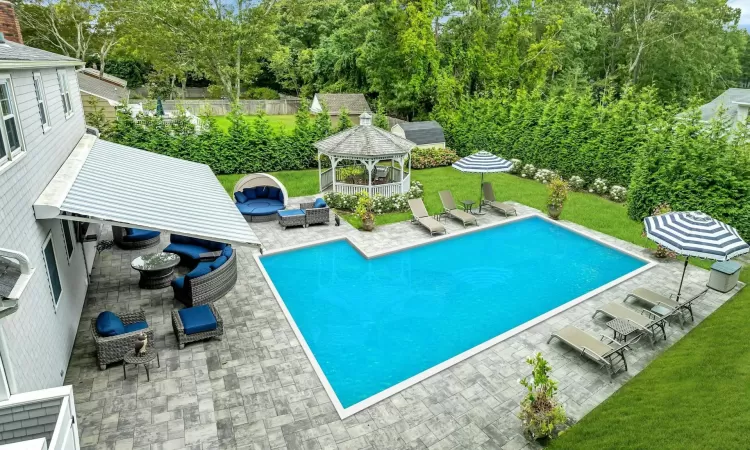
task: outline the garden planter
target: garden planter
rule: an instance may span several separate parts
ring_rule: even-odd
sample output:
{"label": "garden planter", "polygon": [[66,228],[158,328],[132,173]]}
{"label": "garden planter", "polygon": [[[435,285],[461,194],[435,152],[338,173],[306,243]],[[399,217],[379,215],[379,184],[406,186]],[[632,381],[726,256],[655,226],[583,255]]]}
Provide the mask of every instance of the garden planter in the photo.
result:
{"label": "garden planter", "polygon": [[548,205],[548,213],[550,217],[554,220],[558,220],[561,214],[562,210],[562,206],[560,206]]}
{"label": "garden planter", "polygon": [[367,231],[371,231],[375,228],[374,218],[369,218],[371,219],[363,219],[362,222],[362,230]]}

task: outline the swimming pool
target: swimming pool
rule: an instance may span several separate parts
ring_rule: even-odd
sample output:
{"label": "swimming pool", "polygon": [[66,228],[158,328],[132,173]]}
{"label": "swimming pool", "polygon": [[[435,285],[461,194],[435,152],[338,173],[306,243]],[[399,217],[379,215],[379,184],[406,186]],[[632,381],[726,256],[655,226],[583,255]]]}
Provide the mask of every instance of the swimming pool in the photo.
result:
{"label": "swimming pool", "polygon": [[458,235],[370,258],[365,257],[346,239],[262,255],[259,261],[285,313],[340,414],[345,417],[366,407],[548,317],[645,268],[647,262],[589,238],[538,216],[532,216]]}

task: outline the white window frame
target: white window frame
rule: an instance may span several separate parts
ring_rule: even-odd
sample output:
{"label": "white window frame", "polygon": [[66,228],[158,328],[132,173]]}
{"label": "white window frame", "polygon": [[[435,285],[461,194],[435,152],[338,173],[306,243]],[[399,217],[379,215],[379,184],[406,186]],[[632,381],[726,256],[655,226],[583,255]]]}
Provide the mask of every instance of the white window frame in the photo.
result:
{"label": "white window frame", "polygon": [[58,82],[60,90],[61,100],[63,107],[64,114],[66,119],[70,118],[73,114],[73,105],[71,100],[68,76],[67,70],[63,69],[58,69],[57,74]]}
{"label": "white window frame", "polygon": [[[0,156],[0,166],[13,161],[19,157],[25,149],[20,120],[14,92],[12,80],[10,74],[5,73],[0,75],[0,85],[6,85],[9,97],[9,102],[12,112],[8,116],[4,115],[0,109],[0,138],[7,154]],[[15,119],[16,131],[19,143],[19,147],[11,151],[5,125],[5,119],[11,116]]]}
{"label": "white window frame", "polygon": [[[73,234],[70,228],[70,221],[61,219],[60,221],[62,229],[63,236],[63,240],[65,245],[65,250],[68,264],[70,264],[70,260],[72,259],[76,247]],[[71,236],[70,237],[71,248],[69,252],[68,248],[68,241],[67,236]],[[66,234],[66,228],[68,233]]]}
{"label": "white window frame", "polygon": [[[62,298],[64,292],[64,288],[62,284],[62,279],[60,270],[60,266],[57,261],[57,255],[52,238],[52,231],[50,231],[45,239],[41,249],[42,255],[45,265],[45,272],[46,274],[55,312],[57,312],[59,302]],[[55,297],[52,281],[49,271],[49,267],[45,251],[48,244],[50,244],[52,249],[55,267],[56,266],[60,283],[60,292],[57,300]]]}
{"label": "white window frame", "polygon": [[[49,110],[47,105],[46,96],[44,88],[44,84],[41,72],[33,72],[33,83],[37,102],[38,108],[44,111],[44,115],[45,121],[41,123],[44,134],[51,129],[50,117]],[[40,122],[42,119],[42,114],[40,110]]]}

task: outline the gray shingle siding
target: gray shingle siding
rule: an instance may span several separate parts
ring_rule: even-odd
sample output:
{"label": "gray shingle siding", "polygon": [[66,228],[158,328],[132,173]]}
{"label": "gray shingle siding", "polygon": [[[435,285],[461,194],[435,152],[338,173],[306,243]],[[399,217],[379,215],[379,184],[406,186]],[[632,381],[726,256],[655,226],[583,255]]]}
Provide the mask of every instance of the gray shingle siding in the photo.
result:
{"label": "gray shingle siding", "polygon": [[57,418],[60,412],[61,400],[57,400],[53,402],[41,401],[27,404],[12,408],[0,409],[0,445],[40,438],[45,438],[48,442],[51,440]]}

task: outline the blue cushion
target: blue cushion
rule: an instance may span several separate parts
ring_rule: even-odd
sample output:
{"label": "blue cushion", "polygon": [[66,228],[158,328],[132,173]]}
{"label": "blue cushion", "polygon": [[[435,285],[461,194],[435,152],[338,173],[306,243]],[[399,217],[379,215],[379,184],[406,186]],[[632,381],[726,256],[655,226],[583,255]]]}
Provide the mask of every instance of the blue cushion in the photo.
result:
{"label": "blue cushion", "polygon": [[293,209],[291,210],[284,210],[278,211],[278,214],[283,217],[289,217],[294,216],[303,215],[306,213],[302,210],[298,209]]}
{"label": "blue cushion", "polygon": [[148,325],[146,321],[141,321],[130,324],[124,326],[124,333],[128,333],[148,328]]}
{"label": "blue cushion", "polygon": [[207,274],[211,272],[211,261],[203,261],[198,264],[192,271],[185,275],[185,279],[193,279]]}
{"label": "blue cushion", "polygon": [[264,207],[254,208],[249,215],[256,216],[270,215],[275,213],[279,210],[283,208],[282,206],[268,206]]}
{"label": "blue cushion", "polygon": [[211,270],[215,270],[222,266],[228,259],[227,257],[222,255],[209,264],[211,265],[210,266]]}
{"label": "blue cushion", "polygon": [[269,196],[269,188],[266,186],[256,186],[255,189],[256,197],[259,198],[268,198]]}
{"label": "blue cushion", "polygon": [[247,188],[243,189],[242,193],[246,196],[247,200],[253,200],[257,198],[255,188]]}
{"label": "blue cushion", "polygon": [[327,206],[327,205],[324,199],[322,198],[318,198],[314,203],[313,207],[316,208],[323,208]]}
{"label": "blue cushion", "polygon": [[160,236],[160,232],[158,231],[147,230],[139,229],[130,229],[133,231],[123,238],[124,241],[133,242],[145,241]]}
{"label": "blue cushion", "polygon": [[225,256],[228,258],[232,257],[233,251],[232,247],[228,245],[228,246],[223,249],[223,256]]}
{"label": "blue cushion", "polygon": [[250,215],[252,211],[255,207],[247,204],[245,204],[237,203],[236,206],[240,213],[244,215]]}
{"label": "blue cushion", "polygon": [[202,305],[183,309],[178,312],[186,333],[187,335],[214,330],[217,328],[217,321],[208,305]]}
{"label": "blue cushion", "polygon": [[183,277],[176,277],[178,278],[174,278],[171,282],[172,287],[178,289],[183,289],[184,287],[185,278]]}
{"label": "blue cushion", "polygon": [[134,230],[133,228],[125,228],[126,234],[128,236],[132,234]]}
{"label": "blue cushion", "polygon": [[170,235],[170,242],[173,243],[183,243],[187,244],[191,243],[192,239],[192,238],[186,236],[175,234],[174,233]]}
{"label": "blue cushion", "polygon": [[270,199],[274,199],[278,200],[281,191],[279,188],[275,187],[268,187],[268,198]]}
{"label": "blue cushion", "polygon": [[191,260],[199,260],[202,253],[206,253],[208,249],[204,247],[198,245],[182,243],[172,243],[165,248],[163,252],[173,253],[177,254],[186,259]]}
{"label": "blue cushion", "polygon": [[235,198],[238,203],[243,203],[247,201],[248,200],[244,193],[240,192],[235,192],[234,195]]}
{"label": "blue cushion", "polygon": [[125,328],[123,323],[119,317],[113,313],[108,311],[104,311],[98,315],[96,322],[96,328],[98,335],[107,337],[119,335],[125,332]]}

